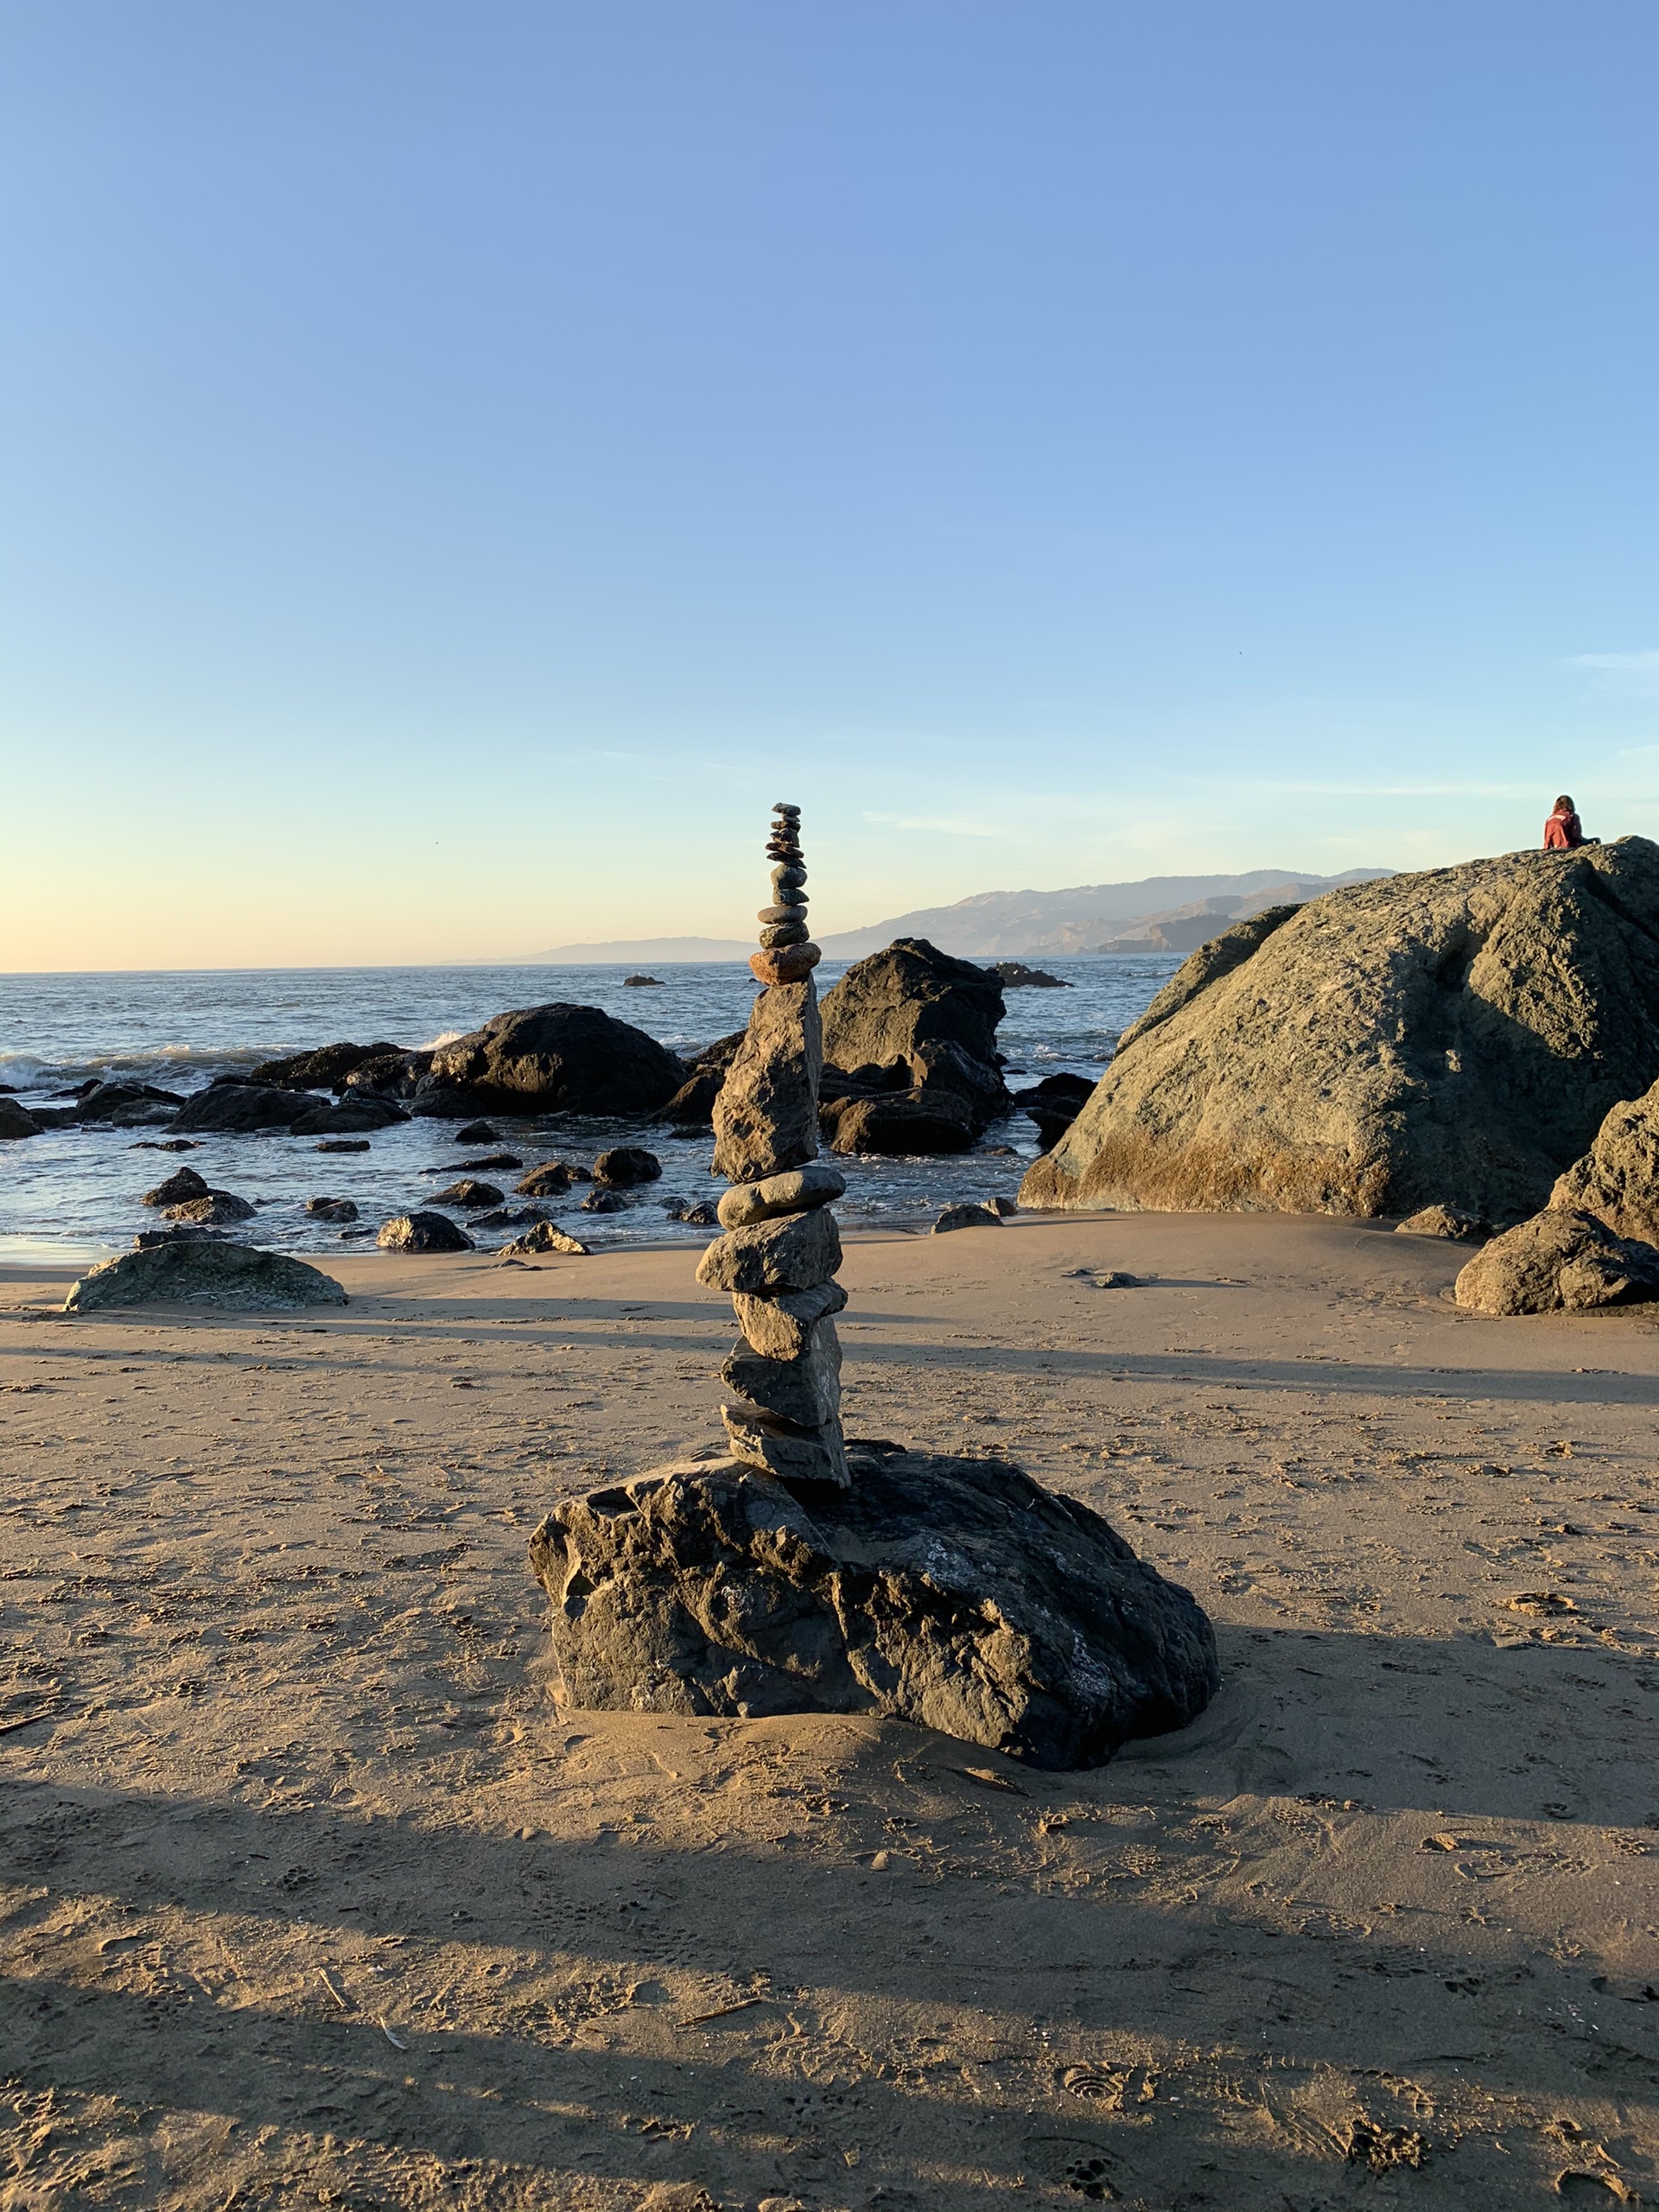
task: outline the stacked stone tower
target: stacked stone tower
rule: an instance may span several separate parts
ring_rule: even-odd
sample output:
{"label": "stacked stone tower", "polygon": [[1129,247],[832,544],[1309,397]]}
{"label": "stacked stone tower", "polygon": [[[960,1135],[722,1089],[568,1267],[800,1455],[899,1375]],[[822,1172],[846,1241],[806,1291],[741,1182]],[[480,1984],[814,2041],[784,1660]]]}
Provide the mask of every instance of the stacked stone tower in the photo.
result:
{"label": "stacked stone tower", "polygon": [[723,1234],[709,1246],[697,1270],[701,1283],[731,1292],[741,1336],[721,1370],[730,1395],[721,1410],[733,1459],[789,1480],[847,1488],[850,1480],[839,1417],[841,1352],[832,1318],[847,1299],[834,1278],[842,1254],[830,1203],[846,1189],[842,1174],[818,1161],[818,1093],[823,1059],[821,1023],[812,971],[821,956],[810,937],[798,806],[777,804],[766,852],[772,862],[772,903],[760,911],[761,948],[749,963],[761,982],[747,1033],[715,1104],[715,1169],[733,1184],[718,1204]]}

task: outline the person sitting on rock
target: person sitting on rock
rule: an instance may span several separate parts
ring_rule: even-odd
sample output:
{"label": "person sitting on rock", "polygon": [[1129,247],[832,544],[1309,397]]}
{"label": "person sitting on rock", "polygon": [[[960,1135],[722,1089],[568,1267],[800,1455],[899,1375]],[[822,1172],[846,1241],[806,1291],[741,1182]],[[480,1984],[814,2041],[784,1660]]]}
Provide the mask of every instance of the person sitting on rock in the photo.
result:
{"label": "person sitting on rock", "polygon": [[1544,827],[1543,849],[1547,850],[1568,850],[1579,849],[1586,842],[1573,798],[1568,795],[1561,795],[1555,800],[1554,808]]}

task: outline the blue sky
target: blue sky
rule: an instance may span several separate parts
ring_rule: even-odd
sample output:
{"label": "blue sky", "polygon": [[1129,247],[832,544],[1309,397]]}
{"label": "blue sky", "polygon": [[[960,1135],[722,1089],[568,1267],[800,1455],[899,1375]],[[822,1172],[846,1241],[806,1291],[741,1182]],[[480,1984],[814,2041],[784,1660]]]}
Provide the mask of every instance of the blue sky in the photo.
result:
{"label": "blue sky", "polygon": [[594,936],[747,932],[769,802],[800,802],[823,930],[974,892],[1205,868],[1427,865],[1533,842],[1554,791],[1571,788],[1594,831],[1659,834],[1657,13],[1640,3],[983,4],[976,0],[429,5],[423,0],[0,0],[0,707],[3,967],[112,967],[487,957]]}

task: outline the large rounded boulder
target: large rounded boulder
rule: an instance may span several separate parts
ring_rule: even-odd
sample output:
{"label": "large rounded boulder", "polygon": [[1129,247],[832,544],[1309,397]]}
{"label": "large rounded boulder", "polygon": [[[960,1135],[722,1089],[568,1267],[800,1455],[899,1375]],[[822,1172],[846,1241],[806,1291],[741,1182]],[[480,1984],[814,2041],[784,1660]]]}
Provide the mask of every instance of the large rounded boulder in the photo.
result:
{"label": "large rounded boulder", "polygon": [[955,1045],[972,1061],[995,1070],[996,1030],[1005,1009],[1001,980],[982,968],[945,954],[924,939],[900,938],[876,954],[854,964],[824,995],[821,1009],[824,1058],[843,1071],[910,1061],[922,1046]]}
{"label": "large rounded boulder", "polygon": [[1637,1097],[1659,1078],[1659,845],[1632,837],[1573,853],[1523,852],[1345,887],[1228,930],[1195,953],[1136,1025],[1075,1122],[1025,1177],[1021,1203],[1048,1207],[1306,1211],[1374,1217],[1440,1204],[1502,1223],[1543,1208],[1559,1176],[1585,1153],[1615,1103]]}
{"label": "large rounded boulder", "polygon": [[677,1057],[642,1031],[592,1007],[554,1003],[499,1014],[480,1028],[435,1050],[429,1071],[417,1083],[415,1109],[418,1114],[467,1118],[480,1111],[506,1116],[536,1116],[560,1111],[594,1117],[654,1113],[680,1090],[689,1071]]}

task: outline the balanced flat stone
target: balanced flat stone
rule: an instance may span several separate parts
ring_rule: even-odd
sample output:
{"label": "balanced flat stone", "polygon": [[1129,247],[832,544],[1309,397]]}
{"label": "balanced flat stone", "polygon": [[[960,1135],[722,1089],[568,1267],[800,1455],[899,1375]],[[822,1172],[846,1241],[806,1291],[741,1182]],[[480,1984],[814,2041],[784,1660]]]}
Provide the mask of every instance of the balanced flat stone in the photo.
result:
{"label": "balanced flat stone", "polygon": [[830,1280],[803,1291],[769,1297],[734,1293],[733,1304],[738,1324],[747,1342],[757,1351],[779,1359],[794,1358],[805,1349],[816,1323],[844,1309],[848,1295],[839,1284]]}
{"label": "balanced flat stone", "polygon": [[723,1228],[734,1229],[761,1220],[804,1211],[830,1203],[845,1194],[846,1182],[840,1171],[817,1160],[801,1167],[764,1178],[756,1183],[735,1185],[721,1195],[717,1210],[717,1218]]}
{"label": "balanced flat stone", "polygon": [[563,1707],[751,1718],[804,1711],[892,1715],[1052,1770],[1100,1765],[1126,1741],[1183,1727],[1202,1710],[1219,1681],[1213,1632],[1192,1595],[1141,1560],[1105,1521],[1078,1503],[1045,1490],[1008,1463],[887,1451],[860,1458],[855,1483],[801,1498],[761,1469],[726,1460],[677,1465],[556,1505],[531,1538],[531,1563],[550,1600],[555,1697]]}
{"label": "balanced flat stone", "polygon": [[808,1332],[801,1351],[791,1357],[777,1358],[759,1352],[741,1339],[720,1370],[722,1380],[739,1400],[739,1410],[750,1415],[777,1417],[801,1428],[817,1428],[839,1414],[842,1355],[833,1323],[826,1318]]}
{"label": "balanced flat stone", "polygon": [[847,1487],[852,1479],[838,1415],[814,1427],[798,1427],[777,1415],[741,1405],[722,1405],[721,1416],[734,1459],[745,1466],[760,1468],[785,1483],[809,1485],[813,1489]]}
{"label": "balanced flat stone", "polygon": [[817,1208],[803,1213],[757,1223],[727,1233],[709,1243],[697,1268],[696,1280],[706,1287],[763,1296],[810,1290],[827,1281],[839,1269],[842,1250],[836,1222],[828,1208]]}

